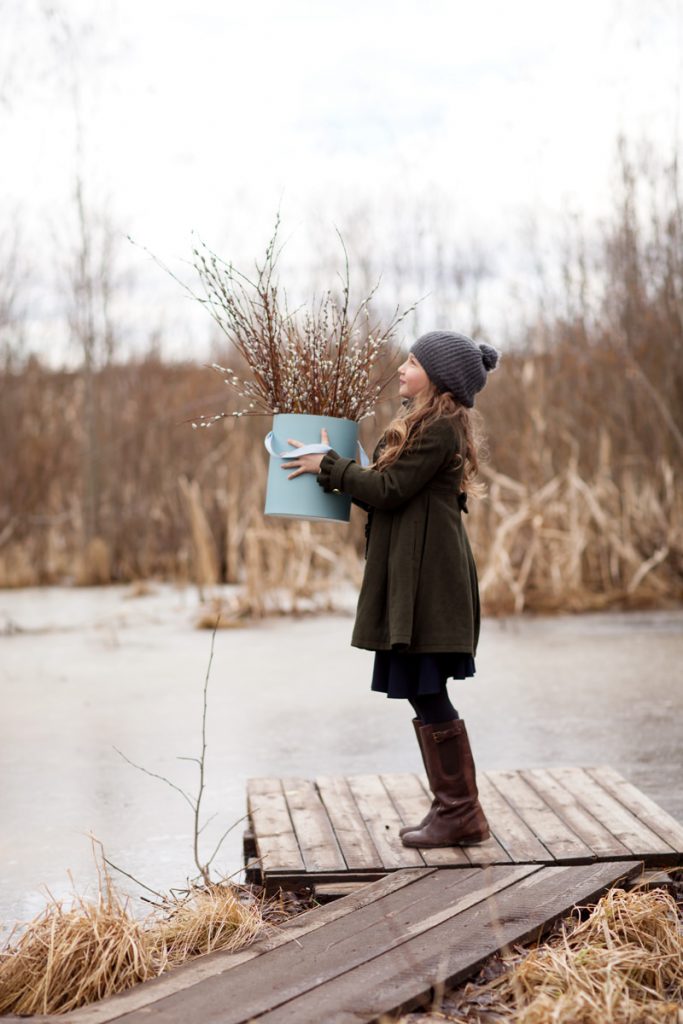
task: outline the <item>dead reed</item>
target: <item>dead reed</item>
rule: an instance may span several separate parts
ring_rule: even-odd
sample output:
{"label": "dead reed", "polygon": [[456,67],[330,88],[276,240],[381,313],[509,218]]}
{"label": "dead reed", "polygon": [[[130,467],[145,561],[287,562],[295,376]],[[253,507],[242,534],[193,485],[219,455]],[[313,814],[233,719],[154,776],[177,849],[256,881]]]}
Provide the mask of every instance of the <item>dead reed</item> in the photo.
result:
{"label": "dead reed", "polygon": [[0,1014],[62,1013],[126,989],[161,973],[168,966],[163,949],[151,939],[151,931],[146,923],[135,920],[108,880],[100,889],[96,903],[77,896],[72,907],[65,908],[62,902],[51,898],[42,913],[32,920],[15,942],[10,941],[0,955]]}
{"label": "dead reed", "polygon": [[252,899],[246,899],[242,890],[229,884],[213,884],[206,886],[197,886],[187,892],[183,897],[165,905],[166,918],[157,922],[154,931],[160,946],[168,960],[169,965],[178,965],[194,957],[217,950],[235,951],[251,943],[261,931],[263,922],[263,911],[261,905]]}
{"label": "dead reed", "polygon": [[[239,585],[240,591],[223,622],[308,607],[333,605],[336,585],[358,586],[363,567],[365,514],[353,506],[349,526],[270,520],[262,515],[268,459],[262,442],[268,426],[255,417],[247,420],[226,419],[212,431],[190,432],[182,422],[184,411],[199,399],[204,375],[200,368],[151,364],[107,369],[99,380],[104,409],[119,407],[131,433],[112,431],[101,479],[100,513],[101,544],[83,540],[78,437],[66,428],[78,413],[77,376],[35,370],[2,389],[23,388],[37,424],[21,417],[6,422],[6,434],[39,432],[42,444],[14,464],[0,484],[8,519],[0,532],[0,586],[80,582],[134,581],[156,577],[196,583],[209,588],[215,580]],[[662,607],[683,599],[683,502],[676,457],[662,452],[648,460],[606,423],[597,431],[592,447],[575,448],[560,436],[548,446],[528,444],[504,408],[505,388],[496,383],[498,392],[483,413],[492,455],[482,474],[489,491],[484,501],[473,501],[466,522],[477,560],[484,608],[487,614],[629,607]],[[178,409],[155,423],[143,425],[148,394],[157,393],[159,406]],[[506,365],[511,388],[521,386],[525,358],[507,354]],[[362,443],[370,451],[384,426],[385,418],[363,425]],[[553,421],[537,418],[540,431],[550,434]],[[517,433],[515,451],[509,450],[509,437]]]}
{"label": "dead reed", "polygon": [[539,1024],[548,1020],[597,1024],[612,1020],[617,1024],[646,1024],[676,1019],[683,999],[683,938],[681,923],[674,898],[662,889],[626,891],[612,888],[600,901],[587,920],[581,923],[578,916],[557,941],[533,952],[514,969],[509,978],[509,997],[516,1003],[519,1024]]}
{"label": "dead reed", "polygon": [[[557,293],[540,280],[539,300],[506,345],[505,364],[478,399],[491,454],[483,475],[490,492],[484,501],[472,501],[466,524],[476,554],[486,614],[671,606],[683,601],[683,498],[680,485],[683,463],[683,322],[680,283],[683,278],[683,204],[679,202],[678,161],[666,174],[645,176],[625,158],[622,181],[616,183],[614,213],[588,241],[578,235],[556,258],[563,271]],[[310,592],[323,607],[339,582],[356,585],[363,567],[365,515],[353,507],[349,527],[316,523],[309,534],[297,524],[265,521],[263,514],[267,458],[263,445],[275,399],[258,404],[239,384],[246,359],[232,343],[211,352],[238,387],[207,389],[207,370],[191,363],[164,363],[153,350],[144,359],[96,364],[88,376],[88,403],[83,372],[49,371],[38,359],[7,356],[0,372],[0,586],[136,581],[153,577],[210,586],[213,580],[240,585],[235,620],[303,606]],[[331,400],[328,369],[296,346],[310,343],[323,361],[325,338],[341,340],[344,297],[329,311],[326,335],[321,311],[308,326],[302,319],[295,337],[274,277],[264,273],[259,286],[268,297],[269,321],[261,323],[258,303],[241,315],[228,279],[231,269],[204,253],[208,287],[216,289],[215,315],[222,319],[221,343],[233,324],[247,344],[285,344],[292,359],[308,360],[307,380],[315,379],[320,402]],[[361,422],[361,442],[371,451],[399,401],[391,387],[373,419]],[[448,249],[435,226],[425,241],[424,270],[439,281],[439,253]],[[291,370],[276,363],[286,403],[313,402],[313,392],[299,392]],[[201,410],[222,420],[213,430],[193,431],[187,427]],[[390,375],[393,355],[381,349],[372,386]],[[376,333],[360,314],[360,348]],[[391,279],[394,294],[408,294],[414,281]],[[350,313],[343,342],[353,347],[353,333]],[[245,399],[256,407],[238,421]],[[649,180],[660,201],[648,203]],[[365,378],[363,356],[355,379]],[[377,277],[370,263],[367,282]]]}
{"label": "dead reed", "polygon": [[263,906],[250,893],[228,883],[194,887],[183,893],[163,898],[143,920],[133,916],[127,899],[120,897],[106,868],[106,862],[98,866],[99,884],[97,898],[92,901],[76,894],[70,907],[50,896],[47,906],[36,918],[12,934],[0,955],[0,1014],[61,1014],[130,988],[202,954],[218,950],[234,951],[251,943],[263,929]]}
{"label": "dead reed", "polygon": [[533,950],[507,958],[508,969],[483,985],[471,984],[441,1001],[438,1018],[460,1024],[490,1024],[506,1021],[528,1024],[679,1024],[683,1003],[683,928],[675,899],[665,889],[637,887],[632,890],[610,889],[587,916],[579,908],[564,922],[558,934]]}
{"label": "dead reed", "polygon": [[475,546],[481,554],[481,595],[486,607],[518,613],[528,608],[544,611],[598,609],[616,605],[627,607],[661,606],[683,597],[680,561],[683,551],[683,492],[675,486],[674,468],[663,456],[653,463],[647,479],[627,468],[615,481],[606,442],[603,456],[591,477],[581,476],[576,457],[570,457],[564,470],[538,486],[514,480],[488,466],[483,469],[489,492],[472,534]]}

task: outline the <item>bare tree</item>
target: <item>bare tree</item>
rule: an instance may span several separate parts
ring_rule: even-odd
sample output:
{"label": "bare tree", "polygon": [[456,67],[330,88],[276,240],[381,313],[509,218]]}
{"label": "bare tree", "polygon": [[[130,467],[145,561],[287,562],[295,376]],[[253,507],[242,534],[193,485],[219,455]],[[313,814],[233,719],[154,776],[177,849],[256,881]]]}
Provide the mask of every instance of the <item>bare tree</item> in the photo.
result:
{"label": "bare tree", "polygon": [[22,234],[17,214],[10,222],[5,224],[0,235],[0,357],[8,369],[22,355],[25,343],[25,308],[22,302],[22,296],[26,289],[28,273],[22,243]]}

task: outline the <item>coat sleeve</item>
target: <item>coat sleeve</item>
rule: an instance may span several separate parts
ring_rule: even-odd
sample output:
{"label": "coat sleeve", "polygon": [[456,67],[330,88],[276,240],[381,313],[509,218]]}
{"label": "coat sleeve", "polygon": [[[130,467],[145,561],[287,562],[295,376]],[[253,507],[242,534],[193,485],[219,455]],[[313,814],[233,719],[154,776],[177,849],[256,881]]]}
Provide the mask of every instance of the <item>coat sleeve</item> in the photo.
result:
{"label": "coat sleeve", "polygon": [[453,455],[456,450],[455,436],[449,424],[437,421],[426,430],[420,440],[410,451],[402,453],[394,463],[381,471],[370,467],[362,468],[353,459],[341,457],[333,448],[324,455],[316,479],[325,491],[344,492],[374,508],[389,510],[396,508],[408,501],[419,492]]}

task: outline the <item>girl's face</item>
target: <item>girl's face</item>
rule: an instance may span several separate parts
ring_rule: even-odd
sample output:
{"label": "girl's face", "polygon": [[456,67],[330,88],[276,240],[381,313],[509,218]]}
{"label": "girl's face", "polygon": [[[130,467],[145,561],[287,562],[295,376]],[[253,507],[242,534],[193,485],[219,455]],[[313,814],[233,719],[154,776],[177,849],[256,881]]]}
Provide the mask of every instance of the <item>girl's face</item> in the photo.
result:
{"label": "girl's face", "polygon": [[429,386],[429,376],[411,352],[398,369],[399,381],[399,396],[407,398],[412,398],[424,389]]}

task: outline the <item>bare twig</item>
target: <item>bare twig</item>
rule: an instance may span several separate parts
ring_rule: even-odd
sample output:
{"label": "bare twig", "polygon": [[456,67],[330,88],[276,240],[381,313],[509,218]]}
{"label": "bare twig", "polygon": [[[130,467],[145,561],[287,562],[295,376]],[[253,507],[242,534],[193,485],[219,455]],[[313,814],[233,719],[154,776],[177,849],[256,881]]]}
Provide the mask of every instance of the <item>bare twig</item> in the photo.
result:
{"label": "bare twig", "polygon": [[115,746],[113,748],[127,763],[151,777],[160,780],[179,793],[194,811],[195,805],[195,801],[180,787],[165,776],[154,772],[135,762],[124,754],[124,753]]}

